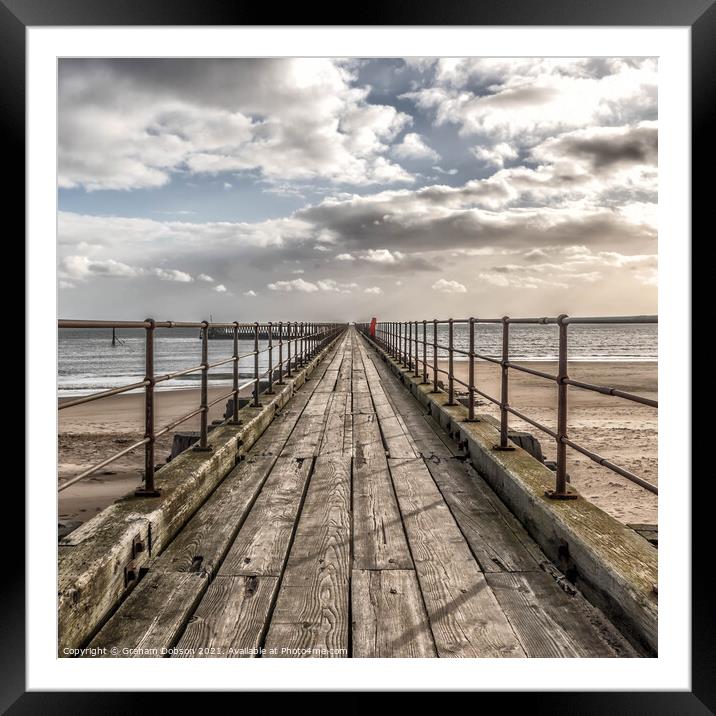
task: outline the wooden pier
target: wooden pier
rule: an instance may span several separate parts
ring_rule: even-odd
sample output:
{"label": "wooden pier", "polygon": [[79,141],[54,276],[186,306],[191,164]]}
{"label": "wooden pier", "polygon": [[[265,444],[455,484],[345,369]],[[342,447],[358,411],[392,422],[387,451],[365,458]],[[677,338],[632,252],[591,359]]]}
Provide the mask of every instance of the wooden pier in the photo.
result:
{"label": "wooden pier", "polygon": [[427,413],[366,340],[350,327],[244,456],[168,544],[147,566],[146,573],[88,644],[105,656],[264,657],[607,657],[639,655],[610,621],[572,586],[465,458],[463,450]]}

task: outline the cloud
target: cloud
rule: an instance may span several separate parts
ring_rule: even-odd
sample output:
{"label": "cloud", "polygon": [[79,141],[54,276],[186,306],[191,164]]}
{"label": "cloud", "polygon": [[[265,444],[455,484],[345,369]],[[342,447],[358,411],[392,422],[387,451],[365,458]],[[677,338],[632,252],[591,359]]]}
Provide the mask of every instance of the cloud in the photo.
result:
{"label": "cloud", "polygon": [[60,276],[66,279],[84,280],[88,278],[100,276],[105,277],[133,277],[141,274],[138,270],[126,264],[113,259],[97,260],[84,256],[71,255],[64,258],[60,261],[59,272]]}
{"label": "cloud", "polygon": [[441,174],[448,175],[456,175],[458,172],[458,170],[454,168],[448,169],[449,170],[444,169],[439,166],[434,166],[431,168]]}
{"label": "cloud", "polygon": [[505,160],[515,159],[518,155],[517,150],[512,146],[504,141],[491,147],[481,146],[474,146],[471,150],[476,158],[491,166],[503,168]]}
{"label": "cloud", "polygon": [[226,288],[223,284],[219,284],[215,286],[213,290],[219,293],[223,293],[228,292]]}
{"label": "cloud", "polygon": [[368,262],[385,264],[394,264],[405,258],[405,255],[398,251],[392,251],[382,248],[384,249],[370,249],[365,253],[360,256],[360,258]]}
{"label": "cloud", "polygon": [[355,261],[355,257],[351,254],[349,253],[342,253],[338,255],[334,258],[338,261]]}
{"label": "cloud", "polygon": [[444,293],[466,293],[467,291],[465,286],[457,281],[453,280],[448,280],[441,278],[432,285],[432,289]]}
{"label": "cloud", "polygon": [[399,159],[406,160],[426,160],[436,162],[440,160],[440,155],[426,144],[421,136],[416,133],[407,133],[404,137],[401,143],[394,145],[391,150],[392,154]]}
{"label": "cloud", "polygon": [[232,184],[228,182],[224,182],[223,187],[226,190],[228,190],[232,188]]}
{"label": "cloud", "polygon": [[301,278],[288,281],[283,280],[270,283],[266,286],[272,291],[289,292],[313,293],[320,290],[318,286],[314,283],[308,282]]}
{"label": "cloud", "polygon": [[163,281],[170,281],[184,283],[188,283],[194,281],[191,275],[185,272],[173,269],[153,268],[155,269],[151,269],[151,274]]}
{"label": "cloud", "polygon": [[412,118],[389,105],[374,104],[367,99],[371,88],[357,86],[355,73],[344,63],[327,59],[126,59],[114,60],[62,59],[59,64],[59,181],[61,187],[83,187],[88,190],[150,188],[168,184],[173,173],[210,174],[253,171],[271,182],[312,179],[363,186],[378,183],[411,183],[414,177],[385,157],[395,137],[409,124]]}
{"label": "cloud", "polygon": [[351,293],[353,289],[359,288],[357,284],[353,282],[347,283],[339,283],[331,279],[325,279],[317,281],[318,288],[322,291],[325,291],[343,293]]}
{"label": "cloud", "polygon": [[244,292],[241,294],[247,297],[256,297],[257,295],[257,293],[253,290],[249,290]]}
{"label": "cloud", "polygon": [[466,58],[436,60],[428,68],[434,75],[434,82],[403,95],[422,109],[433,111],[436,125],[455,124],[463,136],[479,135],[496,143],[512,140],[529,147],[549,135],[591,125],[615,125],[656,118],[658,73],[656,58],[569,59],[541,58]]}
{"label": "cloud", "polygon": [[212,283],[214,282],[214,279],[210,276],[206,274],[200,274],[196,277],[198,281]]}
{"label": "cloud", "polygon": [[594,171],[602,173],[632,166],[649,167],[656,167],[658,154],[658,132],[654,123],[645,122],[634,126],[608,127],[594,127],[563,134],[545,141],[533,150],[532,155],[540,161],[554,163],[566,160],[571,160],[582,165],[585,171]]}
{"label": "cloud", "polygon": [[519,289],[562,288],[583,287],[587,284],[592,284],[605,281],[616,272],[629,281],[647,286],[656,285],[657,269],[657,258],[656,254],[646,255],[627,255],[610,251],[592,251],[585,246],[576,245],[572,246],[549,246],[525,252],[522,256],[524,263],[496,265],[478,274],[479,280],[498,287],[509,287]]}
{"label": "cloud", "polygon": [[288,281],[282,280],[267,284],[268,288],[273,291],[309,293],[323,292],[349,293],[354,289],[359,287],[356,283],[339,283],[332,279],[321,279],[314,282],[310,282],[300,278]]}
{"label": "cloud", "polygon": [[382,294],[382,290],[380,287],[374,286],[372,287],[366,288],[364,289],[364,293],[369,294]]}

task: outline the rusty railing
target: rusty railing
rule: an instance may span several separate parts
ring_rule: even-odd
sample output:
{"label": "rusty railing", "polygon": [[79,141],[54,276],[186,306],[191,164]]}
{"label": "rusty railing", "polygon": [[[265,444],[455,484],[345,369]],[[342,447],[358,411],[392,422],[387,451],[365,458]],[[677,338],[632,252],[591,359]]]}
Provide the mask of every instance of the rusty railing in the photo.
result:
{"label": "rusty railing", "polygon": [[[361,331],[417,377],[422,377],[422,384],[429,384],[432,370],[433,393],[440,392],[439,375],[447,375],[448,405],[455,405],[455,383],[463,386],[467,392],[468,421],[475,421],[475,400],[477,394],[500,408],[500,439],[493,449],[500,451],[514,450],[508,439],[509,415],[513,415],[548,435],[555,441],[557,453],[554,490],[547,491],[547,496],[554,499],[573,499],[578,496],[567,488],[567,446],[590,459],[653,493],[658,494],[657,486],[579,444],[570,438],[568,432],[568,388],[572,387],[616,397],[658,409],[658,401],[612,387],[591,384],[571,379],[568,374],[568,329],[570,325],[607,324],[658,324],[658,316],[574,317],[562,315],[557,317],[531,318],[514,318],[506,317],[490,319],[473,317],[462,319],[376,322],[374,338],[370,336],[369,324],[357,324]],[[557,325],[559,334],[557,376],[509,361],[510,329],[511,324]],[[515,370],[556,383],[558,392],[557,401],[557,425],[555,431],[509,405],[509,370]],[[475,329],[482,324],[501,324],[501,357],[484,355],[475,351]],[[476,384],[474,368],[476,358],[500,366],[500,398],[485,393]],[[468,350],[456,348],[454,338],[454,328],[456,324],[468,325]],[[463,381],[454,374],[454,354],[465,356],[468,361],[468,382]],[[438,343],[438,325],[447,325],[448,345]],[[447,352],[448,370],[441,368],[438,360],[439,350]],[[431,349],[432,367],[429,363],[428,345]],[[428,325],[432,326],[432,335],[428,337]]]}
{"label": "rusty railing", "polygon": [[[145,329],[145,378],[141,381],[61,402],[57,409],[63,410],[133,390],[144,389],[145,398],[144,437],[132,444],[62,483],[57,487],[59,492],[84,479],[134,450],[144,446],[145,454],[144,483],[134,494],[146,496],[157,496],[159,492],[154,483],[155,467],[155,444],[157,439],[193,417],[200,415],[200,434],[198,442],[191,449],[210,453],[208,415],[214,405],[233,397],[232,415],[225,423],[239,425],[239,394],[244,388],[253,385],[251,406],[261,408],[260,395],[274,395],[274,385],[284,385],[284,379],[303,366],[345,328],[345,324],[308,322],[226,323],[159,321],[148,318],[143,321],[58,320],[58,329],[84,328],[89,329]],[[161,375],[155,376],[154,343],[156,329],[190,328],[199,329],[201,344],[201,363],[192,367]],[[201,373],[199,406],[157,430],[155,426],[155,386],[166,381],[197,372]],[[208,397],[209,370],[229,363],[233,364],[232,390],[210,401]],[[210,331],[232,331],[233,349],[231,357],[209,364],[208,347]],[[239,361],[253,356],[253,377],[239,386]],[[239,355],[239,333],[244,340],[249,335],[253,337],[253,351]],[[268,368],[259,374],[259,356],[263,353],[268,353]],[[267,341],[266,347],[259,349],[259,335]],[[261,380],[264,379],[265,391],[261,392]],[[274,363],[274,349],[279,353]]]}

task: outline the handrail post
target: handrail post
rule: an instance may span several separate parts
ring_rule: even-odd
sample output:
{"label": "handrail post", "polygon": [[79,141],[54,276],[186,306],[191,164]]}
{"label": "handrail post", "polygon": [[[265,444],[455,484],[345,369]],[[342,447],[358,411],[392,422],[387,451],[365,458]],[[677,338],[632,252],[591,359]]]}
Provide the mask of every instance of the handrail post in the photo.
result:
{"label": "handrail post", "polygon": [[278,327],[278,340],[279,338],[278,347],[278,378],[277,385],[284,385],[283,376],[283,322],[279,320]]}
{"label": "handrail post", "polygon": [[233,331],[233,409],[231,418],[228,424],[236,425],[240,425],[239,414],[239,336],[238,322],[235,321]]}
{"label": "handrail post", "polygon": [[423,361],[422,384],[428,384],[427,361],[427,322],[424,318],[422,322],[423,332]]}
{"label": "handrail post", "polygon": [[300,365],[303,366],[305,362],[305,340],[304,336],[305,332],[304,327],[304,322],[300,322]]}
{"label": "handrail post", "polygon": [[467,422],[476,422],[475,413],[475,358],[474,343],[475,319],[470,316],[469,323],[469,356],[468,379],[469,388],[468,389],[468,415]]}
{"label": "handrail post", "polygon": [[403,344],[403,359],[402,363],[404,367],[407,365],[408,351],[408,328],[407,330],[408,322],[406,321],[402,323],[404,323]]}
{"label": "handrail post", "polygon": [[415,364],[414,377],[420,377],[419,366],[419,349],[418,326],[418,322],[416,319],[415,324]]}
{"label": "handrail post", "polygon": [[412,321],[407,322],[408,328],[407,351],[408,360],[407,361],[407,367],[408,371],[412,371]]}
{"label": "handrail post", "polygon": [[291,349],[292,338],[291,327],[291,323],[289,320],[286,325],[287,327],[287,377],[290,378],[292,377],[292,369],[291,364],[292,360]]}
{"label": "handrail post", "polygon": [[266,391],[266,395],[274,395],[273,384],[273,375],[274,371],[273,362],[273,324],[270,320],[267,325],[268,341],[268,387]]}
{"label": "handrail post", "polygon": [[145,379],[148,383],[145,387],[145,439],[149,439],[145,446],[145,457],[144,484],[135,491],[136,496],[159,496],[160,492],[155,486],[154,482],[155,464],[155,431],[154,398],[155,389],[154,370],[154,352],[155,322],[153,318],[147,318],[145,332]]}
{"label": "handrail post", "polygon": [[437,319],[433,319],[433,389],[432,393],[439,393],[438,382],[438,352],[437,343],[438,323]]}
{"label": "handrail post", "polygon": [[500,443],[492,447],[496,450],[505,451],[511,451],[515,449],[508,444],[508,421],[509,377],[508,373],[509,351],[509,317],[505,316],[502,319],[502,346],[501,369],[501,389],[500,412]]}
{"label": "handrail post", "polygon": [[567,400],[568,360],[567,335],[568,324],[564,320],[568,317],[563,313],[557,319],[559,332],[558,377],[557,375],[558,393],[557,438],[556,442],[557,454],[555,480],[555,489],[545,491],[546,496],[552,499],[575,499],[579,496],[574,492],[567,492],[567,478],[566,465],[567,457],[566,450],[567,426],[568,404]]}
{"label": "handrail post", "polygon": [[201,381],[200,406],[201,410],[200,419],[200,437],[199,444],[194,446],[193,450],[197,452],[210,452],[212,449],[208,442],[208,367],[209,363],[208,354],[208,335],[209,323],[203,320],[201,331],[202,349],[201,366],[202,364],[201,377]]}
{"label": "handrail post", "polygon": [[448,401],[446,405],[451,406],[456,404],[454,400],[454,350],[453,352],[454,337],[453,318],[448,319],[449,337],[448,346],[449,344],[448,357]]}
{"label": "handrail post", "polygon": [[255,321],[254,326],[254,380],[253,403],[253,407],[257,408],[260,407],[259,396],[259,323]]}

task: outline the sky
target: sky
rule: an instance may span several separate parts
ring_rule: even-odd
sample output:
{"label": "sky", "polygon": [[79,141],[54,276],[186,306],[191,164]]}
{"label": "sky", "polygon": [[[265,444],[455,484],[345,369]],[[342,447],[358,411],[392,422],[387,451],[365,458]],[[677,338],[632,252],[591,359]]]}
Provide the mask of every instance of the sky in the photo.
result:
{"label": "sky", "polygon": [[64,59],[59,62],[58,174],[58,261],[59,316],[65,318],[192,320],[363,320],[372,316],[384,319],[655,313],[657,309],[657,58],[472,58],[384,59]]}

